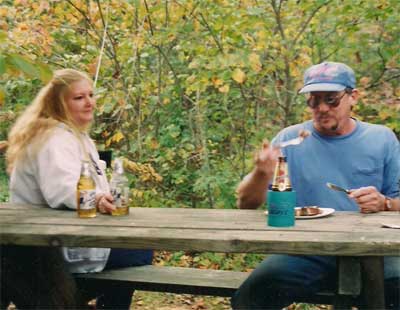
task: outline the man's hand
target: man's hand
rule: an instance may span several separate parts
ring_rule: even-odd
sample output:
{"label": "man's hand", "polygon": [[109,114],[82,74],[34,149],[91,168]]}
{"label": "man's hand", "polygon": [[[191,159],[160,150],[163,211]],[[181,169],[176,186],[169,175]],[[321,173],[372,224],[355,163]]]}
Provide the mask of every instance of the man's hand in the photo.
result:
{"label": "man's hand", "polygon": [[258,151],[255,156],[255,167],[252,172],[245,177],[239,185],[236,191],[238,196],[237,204],[240,209],[255,209],[264,203],[266,198],[266,194],[268,187],[268,183],[273,176],[276,163],[280,154],[281,154],[279,148],[270,147],[270,144],[265,140],[260,151]]}
{"label": "man's hand", "polygon": [[385,202],[385,196],[380,193],[374,186],[370,186],[366,187],[362,187],[358,189],[352,189],[349,197],[355,200],[359,207],[361,213],[373,213],[383,211]]}
{"label": "man's hand", "polygon": [[278,159],[278,157],[282,155],[280,151],[280,149],[270,146],[269,142],[265,140],[263,143],[261,150],[256,153],[255,158],[255,169],[257,172],[261,172],[270,177],[270,178],[273,176],[275,167]]}

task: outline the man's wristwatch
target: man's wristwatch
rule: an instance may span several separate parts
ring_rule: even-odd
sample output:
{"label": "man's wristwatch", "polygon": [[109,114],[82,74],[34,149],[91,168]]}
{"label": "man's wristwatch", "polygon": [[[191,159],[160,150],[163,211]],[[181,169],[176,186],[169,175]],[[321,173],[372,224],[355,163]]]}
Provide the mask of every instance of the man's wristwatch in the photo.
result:
{"label": "man's wristwatch", "polygon": [[392,207],[392,205],[391,198],[385,196],[384,209],[384,211],[391,211]]}

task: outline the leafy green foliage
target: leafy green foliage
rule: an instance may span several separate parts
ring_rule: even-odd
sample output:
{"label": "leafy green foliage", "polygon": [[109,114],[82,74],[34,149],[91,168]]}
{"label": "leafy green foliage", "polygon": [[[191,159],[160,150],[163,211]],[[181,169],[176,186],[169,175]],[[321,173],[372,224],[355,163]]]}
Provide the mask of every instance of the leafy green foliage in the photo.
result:
{"label": "leafy green foliage", "polygon": [[156,252],[155,257],[155,264],[162,265],[188,267],[193,267],[203,269],[215,269],[241,271],[252,271],[267,255],[255,254],[240,254],[207,252],[197,253],[187,253],[183,251],[171,252],[162,251],[160,252]]}

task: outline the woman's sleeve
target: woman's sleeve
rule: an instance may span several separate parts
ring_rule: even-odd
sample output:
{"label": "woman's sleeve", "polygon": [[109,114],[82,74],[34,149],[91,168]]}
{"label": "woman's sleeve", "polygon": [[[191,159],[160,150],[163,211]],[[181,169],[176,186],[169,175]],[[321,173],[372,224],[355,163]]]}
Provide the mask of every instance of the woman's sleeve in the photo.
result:
{"label": "woman's sleeve", "polygon": [[73,209],[77,209],[76,187],[80,176],[81,162],[81,152],[79,142],[73,135],[68,132],[64,132],[56,131],[44,145],[37,155],[38,167],[37,166],[38,181],[43,197],[51,208],[59,208],[66,207]]}

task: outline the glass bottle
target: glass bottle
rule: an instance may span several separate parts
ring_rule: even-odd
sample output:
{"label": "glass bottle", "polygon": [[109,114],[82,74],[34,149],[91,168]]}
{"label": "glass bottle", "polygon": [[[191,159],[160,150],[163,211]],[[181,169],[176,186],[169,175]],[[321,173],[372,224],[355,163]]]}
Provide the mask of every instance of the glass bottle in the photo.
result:
{"label": "glass bottle", "polygon": [[82,161],[80,177],[77,186],[77,213],[80,218],[89,218],[96,217],[96,204],[95,200],[96,190],[95,182],[91,176],[89,162],[87,161]]}
{"label": "glass bottle", "polygon": [[125,215],[129,215],[129,205],[128,207],[129,191],[128,179],[124,173],[123,163],[122,159],[119,158],[114,161],[113,170],[110,182],[110,190],[113,197],[113,203],[116,209],[112,213],[113,216]]}
{"label": "glass bottle", "polygon": [[289,176],[288,166],[287,164],[287,160],[285,156],[280,156],[277,163],[275,167],[274,175],[272,185],[272,191],[281,191],[279,192],[288,191],[292,191],[292,188]]}

